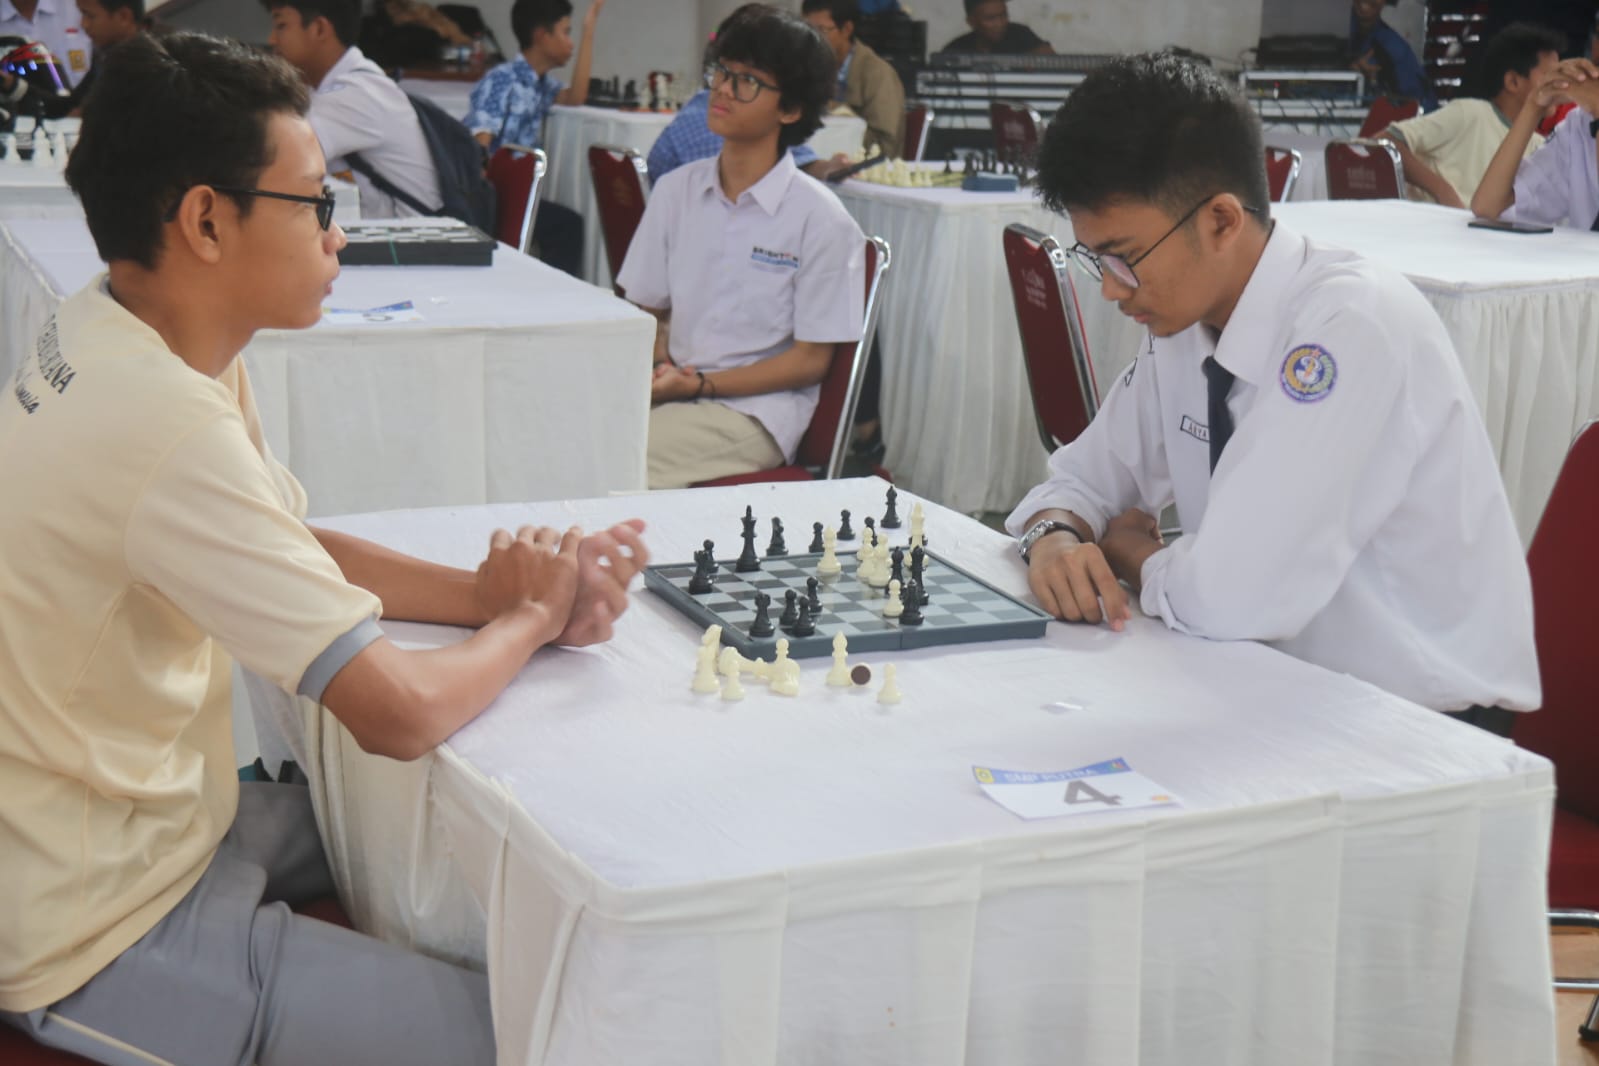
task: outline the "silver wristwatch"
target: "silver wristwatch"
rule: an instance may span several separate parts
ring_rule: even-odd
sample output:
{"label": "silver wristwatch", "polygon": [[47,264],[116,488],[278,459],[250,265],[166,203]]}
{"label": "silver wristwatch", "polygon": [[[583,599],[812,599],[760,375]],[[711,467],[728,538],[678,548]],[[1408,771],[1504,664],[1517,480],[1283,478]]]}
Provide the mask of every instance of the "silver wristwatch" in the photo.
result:
{"label": "silver wristwatch", "polygon": [[1054,519],[1044,519],[1037,522],[1023,533],[1017,542],[1017,550],[1024,563],[1030,562],[1030,553],[1035,544],[1046,535],[1058,531],[1067,531],[1081,544],[1082,538],[1076,529],[1069,523]]}

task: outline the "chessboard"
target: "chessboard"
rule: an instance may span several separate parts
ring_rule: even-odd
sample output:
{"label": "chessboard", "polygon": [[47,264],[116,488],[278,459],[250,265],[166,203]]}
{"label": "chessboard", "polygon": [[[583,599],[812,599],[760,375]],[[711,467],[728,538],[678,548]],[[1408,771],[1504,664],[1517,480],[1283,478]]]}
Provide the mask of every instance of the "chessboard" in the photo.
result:
{"label": "chessboard", "polygon": [[453,218],[418,218],[380,224],[355,223],[342,227],[349,243],[337,254],[342,266],[490,266],[496,241],[476,228]]}
{"label": "chessboard", "polygon": [[998,590],[928,550],[923,584],[929,601],[921,609],[922,625],[904,625],[883,615],[887,594],[856,579],[854,554],[837,553],[844,572],[819,584],[820,612],[813,616],[814,634],[801,637],[777,629],[770,638],[751,637],[757,590],[772,597],[771,617],[775,625],[787,590],[806,596],[808,578],[816,577],[821,553],[762,557],[760,571],[736,573],[734,561],[718,562],[711,593],[696,595],[687,590],[696,566],[692,563],[649,566],[645,573],[645,585],[700,626],[721,625],[721,640],[749,658],[771,658],[777,637],[788,639],[791,659],[830,655],[834,634],[844,633],[851,654],[1042,636],[1051,616]]}

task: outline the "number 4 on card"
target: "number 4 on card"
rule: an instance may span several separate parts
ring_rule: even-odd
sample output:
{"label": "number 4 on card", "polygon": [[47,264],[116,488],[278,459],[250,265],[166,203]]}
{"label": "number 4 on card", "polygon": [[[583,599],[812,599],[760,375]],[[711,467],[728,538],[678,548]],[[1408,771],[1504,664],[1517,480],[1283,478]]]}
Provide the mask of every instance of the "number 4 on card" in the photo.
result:
{"label": "number 4 on card", "polygon": [[993,800],[1019,816],[1029,819],[1087,814],[1113,810],[1132,810],[1146,807],[1179,805],[1179,801],[1169,792],[1144,776],[1133,771],[1125,759],[1118,758],[1065,771],[1047,772],[1016,771],[977,766],[972,768],[977,785]]}

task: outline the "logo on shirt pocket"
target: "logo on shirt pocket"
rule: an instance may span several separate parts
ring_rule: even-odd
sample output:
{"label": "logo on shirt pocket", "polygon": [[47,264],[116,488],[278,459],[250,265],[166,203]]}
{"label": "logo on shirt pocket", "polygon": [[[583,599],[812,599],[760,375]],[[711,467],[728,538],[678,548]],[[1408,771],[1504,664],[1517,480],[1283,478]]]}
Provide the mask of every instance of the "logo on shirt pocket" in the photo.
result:
{"label": "logo on shirt pocket", "polygon": [[1329,395],[1336,381],[1337,373],[1336,361],[1324,347],[1311,344],[1297,347],[1288,353],[1282,368],[1281,379],[1283,391],[1289,398],[1302,403],[1318,402]]}
{"label": "logo on shirt pocket", "polygon": [[790,270],[797,270],[801,264],[799,258],[794,254],[766,249],[759,246],[752,247],[751,262],[759,266]]}

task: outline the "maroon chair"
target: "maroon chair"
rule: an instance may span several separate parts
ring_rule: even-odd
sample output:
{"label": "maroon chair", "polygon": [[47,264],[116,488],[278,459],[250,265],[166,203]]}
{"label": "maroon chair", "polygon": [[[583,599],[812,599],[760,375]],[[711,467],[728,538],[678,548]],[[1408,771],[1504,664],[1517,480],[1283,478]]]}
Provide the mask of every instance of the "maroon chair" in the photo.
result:
{"label": "maroon chair", "polygon": [[1302,163],[1302,156],[1297,150],[1274,147],[1267,145],[1265,149],[1265,165],[1268,179],[1270,199],[1274,202],[1286,202],[1289,198],[1300,174]]}
{"label": "maroon chair", "polygon": [[496,239],[524,253],[529,253],[540,188],[547,169],[547,157],[541,149],[505,143],[491,157],[485,174],[496,190],[497,200]]}
{"label": "maroon chair", "polygon": [[1379,95],[1373,102],[1357,135],[1361,139],[1377,137],[1395,122],[1414,117],[1420,113],[1421,107],[1419,100]]}
{"label": "maroon chair", "polygon": [[1333,140],[1325,147],[1325,166],[1329,200],[1406,199],[1401,161],[1397,149],[1387,140]]}
{"label": "maroon chair", "polygon": [[[890,246],[881,237],[868,237],[866,248],[865,312],[859,341],[837,343],[826,375],[822,380],[818,403],[808,427],[799,444],[795,463],[767,470],[729,476],[696,483],[700,487],[839,478],[847,453],[860,389],[880,313],[880,286],[891,261]],[[880,468],[874,472],[886,480],[892,480],[887,471]]]}
{"label": "maroon chair", "polygon": [[[1512,737],[1519,746],[1543,755],[1555,763],[1557,788],[1549,876],[1550,924],[1599,929],[1599,677],[1593,666],[1598,630],[1592,614],[1599,593],[1599,573],[1592,561],[1593,533],[1599,526],[1599,419],[1583,425],[1569,451],[1527,554],[1533,594],[1536,645],[1543,693],[1543,707],[1535,713],[1516,716]],[[1559,979],[1556,988],[1599,991],[1599,979]],[[1599,1021],[1598,996],[1582,1035],[1595,1040]]]}
{"label": "maroon chair", "polygon": [[1003,233],[1003,243],[1038,432],[1046,450],[1050,452],[1073,440],[1086,428],[1098,410],[1099,396],[1085,340],[1079,307],[1065,252],[1053,237],[1021,224],[1010,224]]}
{"label": "maroon chair", "polygon": [[931,129],[935,119],[935,112],[923,101],[912,101],[907,103],[904,124],[903,159],[914,162],[923,160]]}
{"label": "maroon chair", "polygon": [[611,276],[615,278],[620,272],[633,236],[643,216],[647,198],[647,163],[637,150],[606,145],[592,145],[588,150],[588,163]]}
{"label": "maroon chair", "polygon": [[990,102],[990,122],[994,138],[994,148],[1000,159],[1006,161],[1033,161],[1042,135],[1043,124],[1039,113],[1026,102],[996,99]]}

